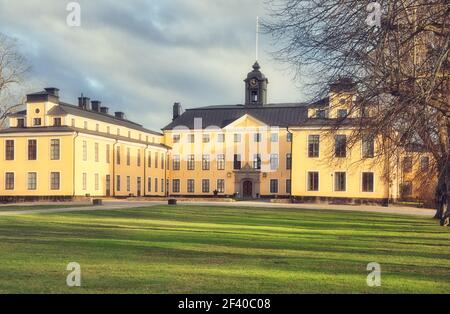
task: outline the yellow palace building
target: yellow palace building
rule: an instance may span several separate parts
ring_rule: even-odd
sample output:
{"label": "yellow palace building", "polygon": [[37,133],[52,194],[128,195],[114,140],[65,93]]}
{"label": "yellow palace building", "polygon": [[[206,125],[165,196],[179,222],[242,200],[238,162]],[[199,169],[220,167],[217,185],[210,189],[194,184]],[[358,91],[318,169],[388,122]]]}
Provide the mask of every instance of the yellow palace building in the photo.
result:
{"label": "yellow palace building", "polygon": [[111,113],[99,102],[80,97],[76,106],[59,101],[59,90],[54,88],[28,95],[26,109],[10,115],[9,127],[0,131],[0,151],[2,155],[0,167],[0,198],[4,200],[19,200],[52,198],[63,199],[90,196],[122,197],[131,196],[235,197],[239,199],[256,198],[293,198],[299,201],[346,201],[383,203],[402,198],[417,198],[412,180],[403,183],[404,176],[400,167],[393,167],[375,157],[380,140],[370,136],[353,145],[347,143],[352,130],[350,126],[330,135],[330,121],[347,117],[356,117],[358,113],[349,112],[356,97],[355,85],[345,79],[331,86],[329,96],[315,103],[269,103],[267,97],[268,82],[257,61],[245,79],[245,100],[244,104],[212,106],[182,110],[180,102],[173,105],[173,120],[163,128],[161,133],[149,130],[138,124],[126,119],[123,112]]}

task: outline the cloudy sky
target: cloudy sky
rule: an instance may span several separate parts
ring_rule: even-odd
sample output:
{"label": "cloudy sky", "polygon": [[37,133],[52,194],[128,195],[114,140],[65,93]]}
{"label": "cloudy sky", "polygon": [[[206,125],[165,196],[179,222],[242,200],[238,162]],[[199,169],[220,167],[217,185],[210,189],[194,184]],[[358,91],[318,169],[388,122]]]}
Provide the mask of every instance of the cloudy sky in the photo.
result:
{"label": "cloudy sky", "polygon": [[[113,111],[125,111],[128,118],[156,130],[170,122],[172,103],[178,101],[186,108],[210,105],[243,103],[244,94],[244,79],[255,60],[255,20],[257,15],[264,17],[268,14],[263,0],[135,0],[131,1],[101,0],[77,0],[81,7],[81,27],[69,27],[66,22],[68,0],[30,0],[24,1],[0,0],[0,32],[17,39],[21,50],[32,67],[27,80],[26,92],[38,91],[51,85],[60,88],[62,100],[74,104],[81,92],[92,99],[99,99]],[[293,82],[286,65],[274,61],[270,53],[275,50],[268,38],[262,36],[259,61],[263,71],[269,79],[269,102],[291,102],[305,99],[301,89],[301,82]]]}

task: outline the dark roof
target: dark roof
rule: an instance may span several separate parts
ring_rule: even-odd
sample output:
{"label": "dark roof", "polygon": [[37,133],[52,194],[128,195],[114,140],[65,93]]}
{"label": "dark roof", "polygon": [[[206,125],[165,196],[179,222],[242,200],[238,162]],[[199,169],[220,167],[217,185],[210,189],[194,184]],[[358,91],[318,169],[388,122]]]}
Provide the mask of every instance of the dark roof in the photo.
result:
{"label": "dark roof", "polygon": [[131,121],[124,119],[120,119],[113,116],[105,113],[88,110],[80,108],[80,107],[60,102],[57,106],[53,107],[48,113],[48,115],[55,115],[57,116],[66,114],[70,114],[87,118],[117,125],[140,131],[157,135],[162,135],[161,133],[151,130],[145,128],[141,125]]}
{"label": "dark roof", "polygon": [[18,128],[8,128],[0,130],[0,134],[7,134],[30,133],[38,133],[55,132],[59,132],[63,133],[65,132],[69,133],[78,132],[83,133],[105,137],[107,138],[119,140],[131,142],[167,149],[171,147],[163,144],[151,143],[144,141],[123,136],[88,130],[80,128],[65,126],[51,126],[49,127],[40,127]]}
{"label": "dark roof", "polygon": [[[202,127],[204,128],[212,126],[216,126],[222,128],[228,125],[246,114],[251,116],[270,126],[284,127],[301,125],[308,120],[307,110],[310,105],[306,103],[281,103],[279,104],[269,104],[261,106],[229,105],[201,107],[200,108],[188,109],[180,116],[162,129],[165,130],[170,130],[178,126],[186,127],[190,129],[194,129],[194,119],[198,118],[202,118]],[[321,101],[328,103],[328,99]]]}

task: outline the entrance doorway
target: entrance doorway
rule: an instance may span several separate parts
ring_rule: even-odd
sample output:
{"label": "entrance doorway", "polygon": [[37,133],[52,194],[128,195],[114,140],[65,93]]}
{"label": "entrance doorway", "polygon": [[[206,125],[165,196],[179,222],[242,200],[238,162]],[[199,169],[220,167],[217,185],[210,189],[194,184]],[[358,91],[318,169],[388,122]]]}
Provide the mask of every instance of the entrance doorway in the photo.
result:
{"label": "entrance doorway", "polygon": [[248,181],[248,180],[243,182],[243,197],[246,198],[251,198],[253,197],[253,193],[252,188],[253,188],[252,183],[252,181]]}

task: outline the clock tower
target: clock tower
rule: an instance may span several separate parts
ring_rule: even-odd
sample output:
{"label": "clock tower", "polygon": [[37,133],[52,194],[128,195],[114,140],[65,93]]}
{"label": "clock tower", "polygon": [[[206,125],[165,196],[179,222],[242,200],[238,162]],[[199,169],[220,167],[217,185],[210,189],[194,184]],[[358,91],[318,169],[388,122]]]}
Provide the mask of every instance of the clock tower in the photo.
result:
{"label": "clock tower", "polygon": [[244,80],[245,84],[245,106],[264,106],[267,102],[267,88],[268,80],[265,76],[260,70],[260,67],[257,61],[253,66],[253,70],[248,74],[246,79]]}

